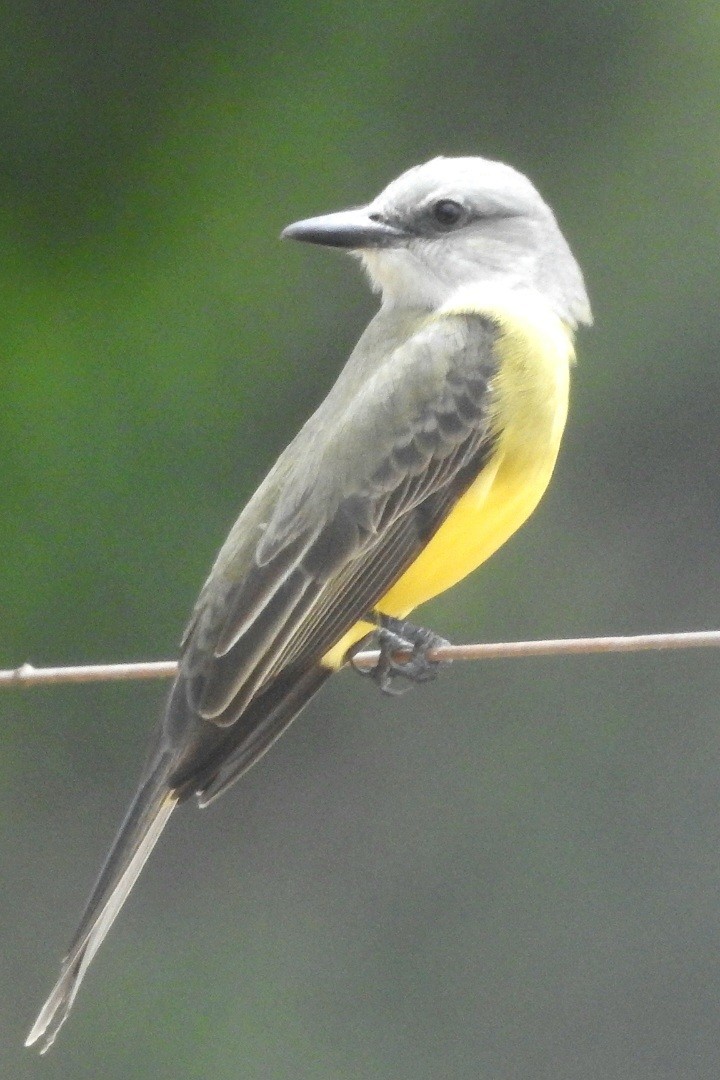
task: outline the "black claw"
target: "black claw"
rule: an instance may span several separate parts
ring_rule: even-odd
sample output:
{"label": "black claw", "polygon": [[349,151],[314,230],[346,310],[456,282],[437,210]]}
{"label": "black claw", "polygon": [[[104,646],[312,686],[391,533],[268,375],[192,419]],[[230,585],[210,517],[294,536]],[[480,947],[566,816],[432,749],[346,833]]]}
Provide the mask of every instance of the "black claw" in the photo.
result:
{"label": "black claw", "polygon": [[[433,680],[437,675],[441,665],[450,661],[429,660],[427,654],[431,650],[449,645],[448,641],[431,631],[408,622],[377,613],[372,613],[371,620],[377,623],[377,629],[350,650],[348,657],[351,664],[364,675],[370,675],[384,693],[395,696],[405,693],[413,683],[421,683]],[[380,649],[380,656],[374,668],[360,668],[353,664],[353,655],[372,644]],[[396,659],[396,653],[411,653],[407,659]],[[401,680],[406,680],[409,685],[403,685]]]}

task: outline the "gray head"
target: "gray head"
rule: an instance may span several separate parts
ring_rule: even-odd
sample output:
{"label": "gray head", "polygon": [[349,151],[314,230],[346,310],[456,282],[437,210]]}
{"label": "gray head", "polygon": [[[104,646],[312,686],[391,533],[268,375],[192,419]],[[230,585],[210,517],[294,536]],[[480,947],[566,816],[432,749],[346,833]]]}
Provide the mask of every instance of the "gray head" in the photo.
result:
{"label": "gray head", "polygon": [[531,289],[541,293],[568,326],[592,322],[582,275],[550,209],[527,178],[509,166],[477,157],[459,158],[437,158],[408,170],[384,189],[368,206],[299,222],[286,228],[282,236],[351,250],[360,256],[385,304],[435,307],[449,300],[458,289],[476,285],[497,285],[505,289]]}

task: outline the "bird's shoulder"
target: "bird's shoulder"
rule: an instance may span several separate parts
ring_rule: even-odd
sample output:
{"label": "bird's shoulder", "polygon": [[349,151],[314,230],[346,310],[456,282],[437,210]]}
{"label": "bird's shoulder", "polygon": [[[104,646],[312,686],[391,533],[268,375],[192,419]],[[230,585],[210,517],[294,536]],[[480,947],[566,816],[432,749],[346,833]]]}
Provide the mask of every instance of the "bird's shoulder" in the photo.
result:
{"label": "bird's shoulder", "polygon": [[417,316],[412,330],[369,363],[361,349],[356,370],[346,368],[348,384],[342,388],[339,381],[308,426],[308,437],[288,448],[294,464],[274,506],[257,553],[261,562],[269,559],[300,530],[314,528],[320,520],[332,517],[342,503],[369,497],[422,470],[432,456],[449,453],[486,414],[498,359],[494,348],[500,329],[490,315],[465,312],[431,316]]}

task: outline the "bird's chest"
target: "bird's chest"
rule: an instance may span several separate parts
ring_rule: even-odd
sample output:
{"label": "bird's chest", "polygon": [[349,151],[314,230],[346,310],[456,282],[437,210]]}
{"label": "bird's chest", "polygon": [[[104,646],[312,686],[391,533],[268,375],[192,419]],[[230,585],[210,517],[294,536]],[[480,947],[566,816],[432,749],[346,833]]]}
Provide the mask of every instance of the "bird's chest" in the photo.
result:
{"label": "bird's chest", "polygon": [[496,442],[490,458],[409,570],[396,583],[379,606],[390,613],[404,616],[413,608],[455,584],[492,555],[530,515],[544,493],[555,465],[567,413],[570,362],[573,356],[571,340],[555,317],[539,316],[533,319],[524,313],[523,319],[501,318],[503,332],[497,346],[500,362],[494,387],[495,401],[492,416]]}
{"label": "bird's chest", "polygon": [[497,346],[500,362],[495,385],[495,403],[493,411],[493,424],[497,433],[497,452],[502,459],[496,481],[507,485],[506,495],[510,496],[515,487],[522,490],[542,482],[541,494],[549,479],[557,456],[567,416],[569,385],[569,369],[574,356],[571,340],[561,323],[550,315],[536,315],[513,319],[507,316],[502,320],[504,331]]}

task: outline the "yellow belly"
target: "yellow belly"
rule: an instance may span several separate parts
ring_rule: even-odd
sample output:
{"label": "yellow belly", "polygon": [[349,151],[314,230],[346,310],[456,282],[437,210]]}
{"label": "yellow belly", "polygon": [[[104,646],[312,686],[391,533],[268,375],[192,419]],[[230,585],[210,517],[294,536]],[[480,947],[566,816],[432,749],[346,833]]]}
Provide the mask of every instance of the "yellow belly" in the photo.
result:
{"label": "yellow belly", "polygon": [[[569,368],[574,355],[570,333],[555,315],[537,303],[514,306],[506,301],[483,310],[501,323],[502,332],[496,347],[500,358],[493,423],[497,435],[494,454],[415,561],[376,605],[378,611],[400,618],[406,617],[414,608],[451,587],[490,557],[522,524],[537,505],[548,484],[555,464],[567,413]],[[323,657],[323,665],[335,668],[342,666],[347,650],[373,628],[370,624],[360,621]]]}

